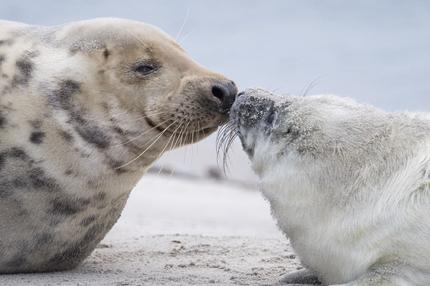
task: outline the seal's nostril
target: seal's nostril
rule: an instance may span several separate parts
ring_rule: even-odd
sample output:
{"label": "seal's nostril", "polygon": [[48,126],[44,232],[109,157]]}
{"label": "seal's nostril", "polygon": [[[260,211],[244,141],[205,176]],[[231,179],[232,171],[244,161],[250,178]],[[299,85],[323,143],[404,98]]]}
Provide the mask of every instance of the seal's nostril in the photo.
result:
{"label": "seal's nostril", "polygon": [[222,88],[218,86],[213,86],[212,89],[212,94],[222,102],[223,102],[226,95],[226,91]]}
{"label": "seal's nostril", "polygon": [[273,104],[272,104],[268,112],[268,114],[266,118],[266,122],[270,127],[273,123],[276,115],[275,113],[275,109]]}
{"label": "seal's nostril", "polygon": [[235,101],[237,93],[237,87],[234,85],[229,81],[217,81],[210,87],[210,91],[211,95],[219,100],[218,105],[220,112],[224,114],[227,114]]}

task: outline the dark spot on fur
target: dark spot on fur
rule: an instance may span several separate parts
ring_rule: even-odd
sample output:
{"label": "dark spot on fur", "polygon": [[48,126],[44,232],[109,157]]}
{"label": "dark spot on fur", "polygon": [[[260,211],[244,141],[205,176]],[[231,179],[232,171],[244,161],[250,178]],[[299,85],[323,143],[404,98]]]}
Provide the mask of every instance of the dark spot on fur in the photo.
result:
{"label": "dark spot on fur", "polygon": [[6,267],[13,269],[22,267],[22,265],[24,265],[26,261],[26,259],[23,255],[19,254],[16,254],[11,260],[6,263]]}
{"label": "dark spot on fur", "polygon": [[8,182],[0,181],[0,198],[8,198],[12,196],[13,192],[12,192],[10,184],[6,183]]}
{"label": "dark spot on fur", "polygon": [[5,152],[11,157],[22,160],[26,160],[29,159],[29,158],[23,149],[16,147],[14,147]]}
{"label": "dark spot on fur", "polygon": [[30,136],[30,141],[35,144],[40,144],[42,143],[45,136],[45,133],[40,131],[34,131],[36,132],[32,132]]}
{"label": "dark spot on fur", "polygon": [[54,106],[56,108],[58,108],[66,110],[70,110],[72,106],[71,100],[73,95],[80,92],[81,88],[81,84],[79,82],[72,80],[65,80],[60,83],[59,88],[51,93],[48,98],[50,104]]}
{"label": "dark spot on fur", "polygon": [[111,53],[110,52],[108,49],[104,49],[103,54],[103,55],[105,59],[106,60],[107,60]]}
{"label": "dark spot on fur", "polygon": [[73,174],[73,170],[72,169],[68,169],[63,173],[68,176],[69,176]]}
{"label": "dark spot on fur", "polygon": [[0,67],[5,60],[6,59],[4,55],[0,55]]}
{"label": "dark spot on fur", "polygon": [[46,175],[42,168],[36,166],[37,163],[21,149],[16,147],[4,151],[0,153],[0,197],[3,198],[9,197],[14,194],[16,189],[28,192],[40,191],[47,192],[56,192],[62,189],[60,185],[52,178]]}
{"label": "dark spot on fur", "polygon": [[13,269],[18,268],[20,268],[25,264],[26,260],[27,255],[28,257],[29,248],[28,243],[25,241],[17,241],[16,243],[18,247],[16,252],[12,258],[13,259],[9,260],[6,264],[6,267]]}
{"label": "dark spot on fur", "polygon": [[97,224],[88,229],[84,236],[78,241],[61,253],[57,254],[49,260],[49,262],[43,267],[52,270],[62,270],[74,268],[88,256],[100,241],[105,233],[107,229],[104,224]]}
{"label": "dark spot on fur", "polygon": [[82,152],[81,154],[80,152],[80,157],[83,158],[89,158],[90,156],[90,154]]}
{"label": "dark spot on fur", "polygon": [[83,113],[80,109],[76,110],[73,105],[72,98],[73,95],[81,91],[81,84],[73,80],[67,80],[60,83],[59,89],[51,93],[49,97],[49,101],[55,108],[59,108],[68,111],[70,117],[69,121],[74,127],[76,131],[84,140],[90,144],[95,145],[97,148],[104,149],[108,147],[110,143],[110,137],[104,133],[101,128],[89,122],[83,117]]}
{"label": "dark spot on fur", "polygon": [[11,39],[4,39],[0,40],[0,46],[5,45],[11,45],[13,44],[13,40]]}
{"label": "dark spot on fur", "polygon": [[99,127],[91,125],[85,125],[83,126],[79,125],[75,125],[75,129],[80,136],[87,142],[91,144],[96,146],[97,148],[104,149],[108,147],[110,143],[109,137],[102,131]]}
{"label": "dark spot on fur", "polygon": [[82,199],[80,198],[76,199],[68,198],[70,199],[60,198],[56,198],[50,202],[51,206],[50,212],[53,214],[58,215],[65,215],[67,216],[75,214],[84,210],[85,210],[90,201],[86,199]]}
{"label": "dark spot on fur", "polygon": [[54,239],[53,235],[50,233],[44,233],[36,235],[36,239],[35,237],[36,242],[35,244],[37,248],[44,246],[45,246],[52,243]]}
{"label": "dark spot on fur", "polygon": [[94,243],[97,245],[99,242],[99,241],[104,237],[100,235],[105,233],[104,232],[106,231],[106,228],[104,224],[103,223],[99,224],[96,224],[91,227],[88,230],[85,234],[84,237],[81,242],[84,245],[86,245]]}
{"label": "dark spot on fur", "polygon": [[[0,197],[9,197],[12,193],[13,188],[16,186],[20,187],[26,185],[26,175],[19,172],[19,168],[15,167],[11,174],[6,173],[0,175]],[[4,167],[8,164],[8,160],[11,160],[18,163],[18,164],[26,166],[30,163],[30,159],[22,149],[15,147],[6,150],[0,153],[0,172],[10,172],[10,170]]]}
{"label": "dark spot on fur", "polygon": [[[9,181],[9,186],[13,187],[13,189],[19,188],[23,188],[28,186],[27,181],[25,177],[15,177],[15,178]],[[5,183],[8,181],[4,181],[1,183]]]}
{"label": "dark spot on fur", "polygon": [[33,62],[27,57],[22,57],[22,58],[16,61],[17,72],[14,76],[12,80],[12,87],[14,87],[20,85],[27,85],[31,79],[34,68]]}
{"label": "dark spot on fur", "polygon": [[[28,191],[41,191],[56,192],[60,190],[60,187],[53,178],[47,177],[42,169],[38,167],[32,167],[32,163],[26,161],[25,166],[15,167],[14,174],[9,174],[9,176],[0,177],[0,195],[7,196],[9,190],[18,189],[22,189]],[[3,166],[5,161],[4,156],[1,156],[3,161]]]}
{"label": "dark spot on fur", "polygon": [[36,129],[40,129],[41,128],[43,123],[42,120],[37,119],[35,120],[30,120],[29,122],[32,127]]}
{"label": "dark spot on fur", "polygon": [[0,172],[3,167],[5,163],[6,158],[6,154],[4,152],[0,153]]}
{"label": "dark spot on fur", "polygon": [[56,181],[52,178],[47,177],[43,169],[38,167],[34,167],[36,168],[31,169],[28,174],[31,185],[33,188],[38,189],[43,188],[48,191],[59,191],[60,187]]}
{"label": "dark spot on fur", "polygon": [[120,167],[124,165],[124,162],[115,160],[113,159],[109,159],[108,163],[112,170],[118,175],[122,174],[127,172],[127,169],[123,167]]}
{"label": "dark spot on fur", "polygon": [[96,216],[94,215],[90,215],[92,216],[89,216],[85,218],[81,221],[80,225],[86,227],[88,226],[96,220]]}
{"label": "dark spot on fur", "polygon": [[80,49],[75,46],[72,46],[69,50],[71,56],[72,54],[72,56],[78,53]]}
{"label": "dark spot on fur", "polygon": [[[108,111],[109,110],[109,106],[107,102],[102,102],[101,105],[105,111]],[[112,120],[112,119],[113,118],[109,119]]]}
{"label": "dark spot on fur", "polygon": [[106,199],[106,193],[102,192],[97,193],[94,197],[94,199],[98,201],[102,201]]}
{"label": "dark spot on fur", "polygon": [[65,141],[70,142],[73,140],[73,136],[68,132],[63,130],[59,130],[59,134]]}
{"label": "dark spot on fur", "polygon": [[7,123],[7,120],[2,114],[0,110],[0,128],[4,128]]}
{"label": "dark spot on fur", "polygon": [[127,134],[126,131],[124,131],[121,127],[115,126],[114,125],[113,129],[117,134],[121,136],[125,136]]}

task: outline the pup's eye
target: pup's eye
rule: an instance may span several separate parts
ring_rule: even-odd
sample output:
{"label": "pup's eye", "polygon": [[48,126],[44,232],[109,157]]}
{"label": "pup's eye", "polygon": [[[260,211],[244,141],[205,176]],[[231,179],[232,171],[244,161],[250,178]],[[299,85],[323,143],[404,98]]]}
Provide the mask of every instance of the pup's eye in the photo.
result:
{"label": "pup's eye", "polygon": [[140,63],[136,65],[135,65],[133,69],[134,71],[140,75],[144,75],[145,76],[150,74],[154,72],[158,69],[158,65],[151,63]]}

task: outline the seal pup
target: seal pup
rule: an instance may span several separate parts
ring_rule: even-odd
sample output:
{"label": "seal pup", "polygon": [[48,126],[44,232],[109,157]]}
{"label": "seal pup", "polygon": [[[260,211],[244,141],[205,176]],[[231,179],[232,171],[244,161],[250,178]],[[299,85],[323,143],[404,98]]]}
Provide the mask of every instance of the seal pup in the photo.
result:
{"label": "seal pup", "polygon": [[245,151],[251,160],[253,169],[261,177],[262,192],[270,203],[272,212],[280,228],[290,240],[293,247],[307,270],[287,275],[282,282],[293,284],[319,280],[325,285],[371,286],[392,285],[430,285],[430,115],[417,113],[389,113],[368,105],[360,104],[350,99],[327,95],[302,97],[290,96],[277,96],[260,89],[251,89],[240,94],[232,109],[231,118]]}
{"label": "seal pup", "polygon": [[237,90],[234,83],[223,76],[207,70],[192,60],[171,37],[151,25],[122,19],[96,19],[52,27],[40,27],[5,21],[0,21],[0,273],[53,271],[71,269],[87,257],[118,219],[130,192],[150,164],[168,150],[197,141],[209,135],[228,118],[227,114],[235,98]]}

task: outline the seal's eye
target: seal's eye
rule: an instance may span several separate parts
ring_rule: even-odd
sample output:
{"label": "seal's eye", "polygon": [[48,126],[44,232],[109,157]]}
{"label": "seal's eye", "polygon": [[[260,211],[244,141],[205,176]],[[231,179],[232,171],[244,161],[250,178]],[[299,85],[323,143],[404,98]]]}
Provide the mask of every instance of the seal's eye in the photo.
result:
{"label": "seal's eye", "polygon": [[157,71],[158,67],[159,66],[155,63],[146,62],[142,63],[139,63],[134,66],[133,71],[140,75],[145,76]]}

